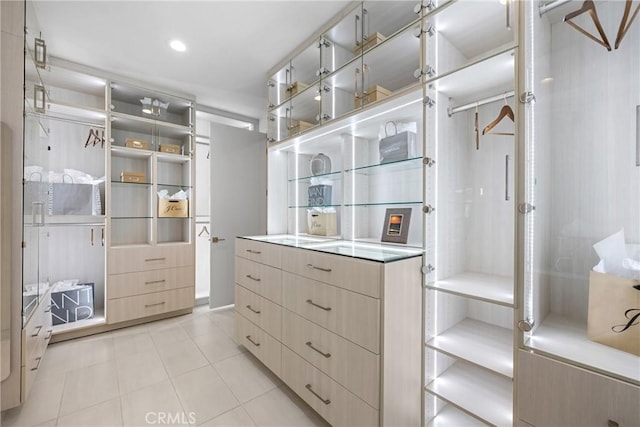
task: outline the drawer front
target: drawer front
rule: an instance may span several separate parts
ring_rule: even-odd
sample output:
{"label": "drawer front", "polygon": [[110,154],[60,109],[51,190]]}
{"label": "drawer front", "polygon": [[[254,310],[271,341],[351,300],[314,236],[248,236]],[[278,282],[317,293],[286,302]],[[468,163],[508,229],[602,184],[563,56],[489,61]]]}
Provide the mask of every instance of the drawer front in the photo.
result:
{"label": "drawer front", "polygon": [[282,342],[288,347],[316,367],[373,407],[379,409],[379,356],[315,324],[304,319],[290,311],[285,309],[283,315],[283,335]]}
{"label": "drawer front", "polygon": [[282,272],[280,269],[255,262],[239,256],[235,256],[235,281],[246,288],[278,304],[282,304]]}
{"label": "drawer front", "polygon": [[22,399],[26,399],[36,377],[38,369],[43,361],[44,355],[53,332],[51,313],[50,298],[49,294],[45,294],[40,304],[23,330],[22,335],[22,383]]}
{"label": "drawer front", "polygon": [[333,426],[373,426],[378,425],[378,411],[367,404],[299,356],[283,345],[282,354],[282,377],[285,383]]}
{"label": "drawer front", "polygon": [[192,266],[146,271],[142,272],[117,274],[108,276],[107,295],[108,299],[112,299],[163,291],[192,286],[195,286],[195,268]]}
{"label": "drawer front", "polygon": [[236,238],[235,243],[235,255],[263,264],[269,265],[277,268],[281,268],[281,246],[269,243],[261,242],[253,240],[240,238]]}
{"label": "drawer front", "polygon": [[360,260],[348,257],[324,254],[314,251],[296,248],[282,248],[282,269],[290,272],[372,297],[379,298],[382,278],[382,264],[373,262]]}
{"label": "drawer front", "polygon": [[313,322],[326,328],[374,353],[379,354],[380,330],[380,300],[352,292],[283,271],[283,306],[288,309]]}
{"label": "drawer front", "polygon": [[144,271],[194,265],[195,255],[195,248],[193,244],[175,244],[177,245],[157,246],[147,246],[112,248],[108,250],[108,275],[115,274]]}
{"label": "drawer front", "polygon": [[270,301],[252,292],[237,284],[235,286],[235,309],[246,318],[267,332],[278,340],[281,340],[282,310],[281,306],[277,305]]}
{"label": "drawer front", "polygon": [[240,314],[236,310],[235,315],[235,338],[237,343],[244,346],[273,372],[279,377],[281,374],[281,357],[282,347],[281,343]]}
{"label": "drawer front", "polygon": [[33,361],[43,354],[50,339],[52,334],[52,321],[51,314],[50,293],[44,295],[29,321],[22,331],[22,365],[29,365],[33,367]]}
{"label": "drawer front", "polygon": [[194,291],[194,287],[188,287],[174,290],[109,300],[107,304],[107,322],[111,324],[134,319],[141,318],[193,307],[195,298]]}

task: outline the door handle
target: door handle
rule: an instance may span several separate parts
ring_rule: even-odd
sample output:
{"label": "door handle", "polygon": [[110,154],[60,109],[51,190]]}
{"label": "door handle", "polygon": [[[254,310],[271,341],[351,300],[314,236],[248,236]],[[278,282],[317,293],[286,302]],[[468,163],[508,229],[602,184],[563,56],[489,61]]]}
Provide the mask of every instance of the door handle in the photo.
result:
{"label": "door handle", "polygon": [[218,236],[214,236],[210,238],[211,243],[218,243],[225,240],[227,239],[216,237]]}

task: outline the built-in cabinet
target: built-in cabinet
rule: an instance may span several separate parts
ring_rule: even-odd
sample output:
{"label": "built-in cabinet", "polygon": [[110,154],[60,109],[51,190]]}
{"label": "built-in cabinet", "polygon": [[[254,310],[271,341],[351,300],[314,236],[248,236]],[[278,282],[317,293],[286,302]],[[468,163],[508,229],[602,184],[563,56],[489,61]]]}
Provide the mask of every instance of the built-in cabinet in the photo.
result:
{"label": "built-in cabinet", "polygon": [[[423,425],[584,425],[584,421],[640,424],[640,413],[628,403],[640,397],[640,378],[635,305],[620,307],[636,297],[625,295],[640,279],[630,266],[623,279],[601,268],[613,254],[598,255],[593,245],[608,237],[609,248],[629,266],[638,261],[639,176],[637,131],[638,113],[638,24],[631,19],[637,6],[630,2],[572,2],[422,1],[410,13],[405,3],[365,2],[351,5],[268,74],[269,100],[269,234],[290,234],[300,239],[335,238],[363,244],[381,241],[387,209],[410,208],[411,218],[405,245],[423,250],[424,324]],[[415,140],[397,160],[384,159],[387,138],[408,131]],[[624,329],[626,339],[601,337],[595,331],[618,303],[618,319],[604,330]],[[594,389],[587,397],[568,400],[569,388],[547,386],[561,383]],[[574,28],[595,20],[602,24],[602,34],[594,28],[595,41]],[[311,213],[335,219],[335,226],[315,231]],[[628,394],[633,398],[615,403],[619,394]]]}
{"label": "built-in cabinet", "polygon": [[194,200],[195,106],[192,100],[116,81],[110,81],[110,178],[108,196],[113,201],[109,205],[108,220],[109,230],[107,270],[109,281],[107,323],[116,323],[191,308],[195,299],[195,244],[194,237],[195,217]]}
{"label": "built-in cabinet", "polygon": [[236,239],[235,283],[236,342],[241,343],[332,425],[344,426],[401,425],[418,425],[420,421],[420,377],[415,375],[421,366],[420,323],[421,301],[420,270],[422,259],[420,250],[395,249],[373,244],[356,244],[350,241],[327,241],[321,242],[286,235],[243,238]]}
{"label": "built-in cabinet", "polygon": [[[517,276],[521,279],[518,342],[519,418],[530,425],[548,425],[550,421],[566,425],[640,425],[640,345],[637,319],[639,272],[622,261],[640,260],[640,136],[638,132],[640,96],[640,56],[637,41],[640,36],[640,24],[629,20],[637,6],[631,2],[604,1],[591,4],[553,2],[549,4],[527,3],[521,16],[524,51],[518,66],[521,84],[521,146],[518,181],[520,187],[518,236],[521,250]],[[587,28],[594,38],[588,38],[567,23]],[[596,21],[602,32],[592,27]],[[558,402],[563,402],[564,410],[559,410]]]}
{"label": "built-in cabinet", "polygon": [[187,312],[193,307],[195,282],[194,229],[195,224],[194,193],[195,102],[192,98],[147,88],[90,68],[58,59],[50,55],[31,3],[26,2],[23,165],[22,172],[22,315],[21,402],[26,399],[50,339],[65,339],[97,332],[172,313]]}

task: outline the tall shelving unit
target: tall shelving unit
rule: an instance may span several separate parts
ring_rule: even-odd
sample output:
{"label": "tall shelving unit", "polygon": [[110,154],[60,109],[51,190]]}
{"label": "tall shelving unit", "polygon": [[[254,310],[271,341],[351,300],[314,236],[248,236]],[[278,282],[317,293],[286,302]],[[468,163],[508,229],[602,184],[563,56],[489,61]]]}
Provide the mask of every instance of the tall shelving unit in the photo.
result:
{"label": "tall shelving unit", "polygon": [[[321,38],[302,46],[283,66],[275,68],[269,80],[270,106],[268,113],[270,144],[269,233],[310,238],[307,220],[309,185],[323,184],[332,186],[332,199],[325,206],[334,209],[338,219],[337,233],[331,237],[359,244],[379,243],[386,208],[411,208],[411,223],[406,246],[424,249],[424,424],[433,426],[460,425],[513,425],[514,389],[515,244],[517,135],[516,123],[507,119],[494,127],[495,134],[481,135],[506,104],[515,112],[516,68],[518,57],[518,5],[513,2],[422,2],[417,5],[366,2],[353,5],[328,25]],[[416,143],[401,160],[382,162],[378,143],[397,129],[414,133]],[[318,152],[331,157],[332,170],[313,177],[308,165]]]}
{"label": "tall shelving unit", "polygon": [[[23,280],[24,286],[23,321],[27,322],[36,306],[33,294],[49,296],[47,289],[56,282],[75,278],[81,283],[93,283],[94,295],[94,312],[92,318],[69,324],[60,324],[53,327],[53,333],[105,323],[105,213],[104,182],[106,162],[104,139],[106,128],[106,79],[92,76],[48,56],[42,46],[45,42],[33,28],[34,22],[26,35],[27,47],[25,54],[25,126],[24,149],[24,223]],[[102,181],[94,184],[79,184],[80,171]],[[68,198],[55,197],[63,193],[70,194]],[[50,301],[41,301],[45,306],[50,307]]]}
{"label": "tall shelving unit", "polygon": [[[434,74],[424,76],[425,94],[435,105],[425,110],[427,156],[435,161],[426,172],[426,204],[432,208],[426,219],[425,378],[425,419],[428,425],[437,426],[468,424],[513,426],[514,388],[514,341],[515,237],[514,172],[517,129],[513,120],[505,118],[492,130],[498,134],[483,132],[507,105],[514,112],[515,68],[518,49],[517,28],[518,2],[446,2],[426,14],[424,26],[430,31],[425,46],[425,67]],[[473,39],[468,37],[473,27]]]}
{"label": "tall shelving unit", "polygon": [[[117,323],[192,308],[194,303],[195,269],[195,212],[194,203],[195,161],[195,101],[189,98],[150,89],[120,81],[112,80],[109,84],[109,131],[110,152],[107,196],[112,200],[107,212],[109,229],[108,280],[114,283],[114,289],[107,297],[110,305],[108,323]],[[163,203],[160,191],[171,197],[182,192],[182,200]],[[165,204],[173,204],[180,207],[179,214],[167,213]],[[173,274],[176,266],[181,274]],[[127,179],[132,173],[135,178]]]}
{"label": "tall shelving unit", "polygon": [[[587,14],[579,14],[580,3],[552,1],[526,4],[523,9],[521,31],[523,43],[530,47],[520,61],[519,73],[523,82],[522,92],[530,94],[521,105],[522,139],[520,182],[522,191],[519,233],[523,250],[518,274],[521,278],[518,343],[519,420],[532,425],[558,424],[571,425],[639,425],[640,419],[637,403],[640,399],[640,360],[637,323],[624,330],[616,325],[626,325],[635,312],[634,295],[624,294],[640,283],[640,274],[621,267],[615,256],[607,254],[603,262],[593,245],[617,233],[621,233],[617,251],[634,260],[640,259],[640,137],[636,130],[639,122],[640,88],[640,56],[636,42],[640,36],[640,25],[625,20],[625,10],[633,12],[636,5],[631,2],[602,1],[592,4],[591,21],[599,23],[608,40],[599,44],[570,27],[569,22],[579,22]],[[592,64],[598,64],[598,73],[589,73]],[[600,261],[605,272],[593,271]],[[617,31],[626,25],[626,35]],[[566,397],[579,390],[571,400]],[[556,402],[563,400],[562,409]],[[574,21],[569,17],[578,13]]]}

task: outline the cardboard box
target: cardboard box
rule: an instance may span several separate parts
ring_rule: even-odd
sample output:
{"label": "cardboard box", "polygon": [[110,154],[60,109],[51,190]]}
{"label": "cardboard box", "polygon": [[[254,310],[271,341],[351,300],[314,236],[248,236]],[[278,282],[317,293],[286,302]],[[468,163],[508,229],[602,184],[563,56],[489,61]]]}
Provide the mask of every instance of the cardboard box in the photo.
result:
{"label": "cardboard box", "polygon": [[138,138],[126,138],[125,142],[125,146],[129,148],[132,148],[148,150],[149,148],[149,143],[147,140]]}
{"label": "cardboard box", "polygon": [[160,144],[160,152],[175,154],[182,154],[182,148],[180,145],[172,144]]}
{"label": "cardboard box", "polygon": [[309,86],[310,85],[300,82],[294,82],[286,88],[286,90],[288,94],[288,96],[293,96],[301,92]]}
{"label": "cardboard box", "polygon": [[293,121],[292,125],[288,127],[289,136],[291,136],[302,132],[316,125],[313,124],[305,121],[299,120],[297,121]]}
{"label": "cardboard box", "polygon": [[131,172],[122,172],[121,175],[121,182],[136,183],[144,183],[146,177],[145,173]]}
{"label": "cardboard box", "polygon": [[393,92],[383,87],[378,85],[374,85],[361,94],[355,96],[355,106],[356,108],[378,101],[391,95]]}
{"label": "cardboard box", "polygon": [[53,325],[69,323],[81,320],[93,318],[94,314],[94,283],[77,284],[72,290],[56,291],[55,286],[51,291],[51,312]]}
{"label": "cardboard box", "polygon": [[158,200],[158,217],[162,218],[163,217],[184,218],[188,217],[188,200],[159,199]]}
{"label": "cardboard box", "polygon": [[353,50],[355,55],[358,55],[369,49],[386,40],[385,36],[377,32],[372,35],[368,36],[364,41],[364,42],[360,44],[355,46]]}
{"label": "cardboard box", "polygon": [[308,232],[313,235],[330,236],[337,234],[337,213],[325,213],[312,211],[308,211]]}
{"label": "cardboard box", "polygon": [[640,356],[640,281],[591,271],[589,281],[589,297],[587,335],[590,340],[630,353]]}

